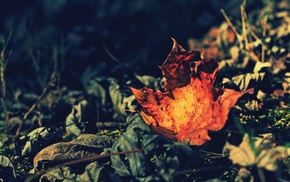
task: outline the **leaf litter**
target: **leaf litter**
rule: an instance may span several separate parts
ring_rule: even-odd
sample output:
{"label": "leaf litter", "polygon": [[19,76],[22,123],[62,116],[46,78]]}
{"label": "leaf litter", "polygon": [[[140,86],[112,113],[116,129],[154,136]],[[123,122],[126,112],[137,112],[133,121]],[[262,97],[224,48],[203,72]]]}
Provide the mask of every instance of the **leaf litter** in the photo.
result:
{"label": "leaf litter", "polygon": [[83,91],[71,90],[61,85],[59,76],[55,71],[41,95],[15,92],[15,103],[10,109],[14,111],[7,122],[6,134],[1,137],[1,171],[0,178],[5,181],[31,181],[36,179],[40,181],[235,181],[248,181],[289,180],[289,129],[289,53],[289,13],[286,6],[280,3],[280,7],[274,10],[269,8],[261,9],[261,19],[255,19],[255,15],[245,13],[245,4],[241,5],[241,21],[234,25],[226,13],[222,11],[226,21],[219,27],[215,27],[201,40],[188,39],[190,50],[186,50],[174,40],[173,47],[167,58],[160,68],[164,78],[151,75],[141,75],[124,66],[124,76],[117,78],[112,75],[99,77],[91,75],[92,67],[88,68],[82,78]]}

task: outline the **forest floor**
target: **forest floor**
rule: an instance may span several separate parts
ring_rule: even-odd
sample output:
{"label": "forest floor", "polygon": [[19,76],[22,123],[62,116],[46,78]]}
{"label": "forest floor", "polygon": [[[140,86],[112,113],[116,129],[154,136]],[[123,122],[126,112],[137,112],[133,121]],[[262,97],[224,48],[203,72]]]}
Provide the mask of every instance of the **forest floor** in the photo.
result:
{"label": "forest floor", "polygon": [[[289,1],[285,0],[272,2],[265,1],[229,4],[224,5],[225,9],[214,3],[206,7],[202,1],[178,3],[170,0],[162,12],[163,3],[140,0],[124,3],[120,0],[113,5],[101,0],[98,5],[88,0],[82,3],[75,1],[71,4],[61,1],[53,5],[47,2],[23,5],[23,13],[12,9],[8,12],[10,6],[6,4],[8,15],[1,26],[4,33],[1,37],[0,71],[1,98],[0,147],[0,178],[4,181],[205,181],[289,181],[290,177],[290,129],[290,20]],[[142,105],[152,96],[143,89],[142,100],[130,88],[142,89],[143,87],[161,91],[166,97],[171,98],[166,89],[171,87],[166,70],[182,71],[182,67],[163,67],[161,71],[157,65],[162,65],[172,46],[171,36],[186,50],[187,57],[196,50],[201,53],[202,60],[213,59],[218,62],[217,76],[211,90],[222,90],[224,94],[229,90],[244,94],[236,99],[233,106],[215,111],[212,117],[227,118],[221,129],[216,129],[215,123],[200,129],[206,129],[210,138],[205,143],[197,144],[200,137],[192,136],[189,142],[180,140],[181,132],[193,136],[192,132],[201,132],[195,127],[186,132],[182,129],[172,135],[151,112],[160,105],[156,95],[150,99],[158,103],[149,107]],[[211,111],[199,109],[215,103],[217,99],[212,92],[214,100],[210,96],[209,103],[195,101],[193,111],[210,114]],[[189,121],[189,125],[203,126],[209,123],[208,117],[201,114]],[[196,73],[214,74],[206,68],[196,67]],[[152,119],[161,125],[161,129],[150,125]],[[181,123],[165,120],[166,124],[174,125]],[[226,103],[234,97],[234,94],[222,102]],[[203,14],[195,7],[204,8]],[[185,61],[177,56],[175,61]],[[180,13],[172,13],[173,9]]]}

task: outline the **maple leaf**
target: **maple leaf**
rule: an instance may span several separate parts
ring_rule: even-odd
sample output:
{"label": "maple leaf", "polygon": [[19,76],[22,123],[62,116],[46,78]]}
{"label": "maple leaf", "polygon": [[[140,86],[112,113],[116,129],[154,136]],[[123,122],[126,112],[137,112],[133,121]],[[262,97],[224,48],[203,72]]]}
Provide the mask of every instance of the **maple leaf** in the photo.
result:
{"label": "maple leaf", "polygon": [[146,124],[152,126],[152,129],[168,138],[182,142],[190,142],[190,145],[201,145],[210,139],[208,134],[208,130],[215,131],[222,129],[228,117],[229,112],[236,102],[245,92],[240,92],[229,89],[214,88],[214,83],[216,79],[219,63],[212,59],[208,59],[202,60],[201,55],[199,51],[187,51],[173,39],[173,45],[172,49],[164,63],[160,67],[165,78],[164,91],[154,90],[147,87],[140,89],[130,88],[132,92],[135,96],[142,109],[140,113]]}

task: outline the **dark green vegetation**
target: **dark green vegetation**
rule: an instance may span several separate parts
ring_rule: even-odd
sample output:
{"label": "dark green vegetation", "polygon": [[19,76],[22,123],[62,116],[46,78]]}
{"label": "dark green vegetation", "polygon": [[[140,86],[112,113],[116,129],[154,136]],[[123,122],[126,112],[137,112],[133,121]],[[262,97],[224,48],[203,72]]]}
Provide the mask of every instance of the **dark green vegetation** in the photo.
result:
{"label": "dark green vegetation", "polygon": [[[279,179],[289,180],[288,160],[290,135],[289,128],[290,105],[289,80],[290,76],[289,65],[290,61],[289,50],[290,28],[289,1],[255,1],[223,3],[208,0],[160,1],[131,0],[127,1],[89,1],[71,1],[60,0],[52,2],[46,1],[21,1],[0,2],[0,13],[1,53],[0,58],[1,94],[0,177],[5,181],[61,181],[65,180],[78,181],[225,181],[254,179],[256,181],[275,181]],[[176,143],[154,133],[144,122],[136,110],[140,109],[127,86],[139,88],[146,86],[156,89],[162,89],[161,73],[157,66],[163,62],[170,50],[171,44],[170,36],[176,38],[183,47],[190,49],[198,49],[221,63],[216,87],[226,87],[243,91],[249,88],[254,88],[254,93],[244,95],[230,113],[227,123],[223,130],[210,133],[212,140],[200,147],[190,146],[186,143]]]}

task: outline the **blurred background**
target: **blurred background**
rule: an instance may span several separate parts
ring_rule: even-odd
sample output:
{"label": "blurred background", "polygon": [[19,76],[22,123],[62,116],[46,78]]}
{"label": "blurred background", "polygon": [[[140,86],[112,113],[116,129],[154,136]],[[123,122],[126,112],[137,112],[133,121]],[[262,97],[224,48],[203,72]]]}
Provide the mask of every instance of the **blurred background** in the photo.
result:
{"label": "blurred background", "polygon": [[[201,39],[213,26],[219,26],[224,19],[219,9],[224,9],[233,20],[240,20],[240,5],[244,2],[240,0],[233,0],[229,1],[221,0],[160,0],[156,1],[140,0],[59,0],[52,1],[38,0],[17,1],[13,0],[10,1],[0,1],[0,38],[2,42],[2,49],[6,44],[5,55],[7,87],[34,90],[40,93],[54,71],[61,73],[62,83],[70,88],[78,88],[80,84],[78,78],[90,68],[90,75],[105,76],[122,74],[122,67],[128,67],[138,74],[147,74],[160,76],[162,72],[156,67],[162,64],[170,51],[172,44],[171,36],[175,38],[181,45],[188,49],[188,38]],[[247,0],[247,11],[258,10],[264,6],[263,0]]]}

